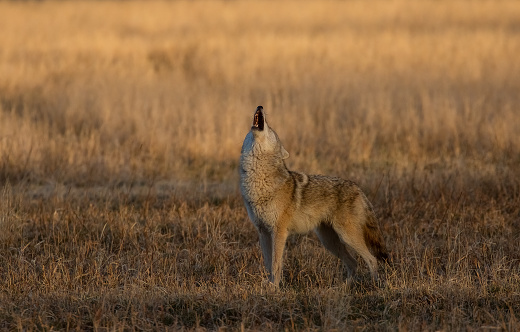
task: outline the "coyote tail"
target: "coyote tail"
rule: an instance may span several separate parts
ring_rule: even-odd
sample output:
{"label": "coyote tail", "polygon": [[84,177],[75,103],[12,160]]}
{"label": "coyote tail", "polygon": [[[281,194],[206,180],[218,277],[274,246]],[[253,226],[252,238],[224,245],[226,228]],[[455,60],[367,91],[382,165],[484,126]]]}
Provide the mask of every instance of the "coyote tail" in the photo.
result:
{"label": "coyote tail", "polygon": [[367,208],[367,217],[366,222],[363,229],[364,237],[365,241],[377,259],[385,262],[390,263],[389,257],[384,241],[381,231],[378,227],[376,218],[372,210]]}

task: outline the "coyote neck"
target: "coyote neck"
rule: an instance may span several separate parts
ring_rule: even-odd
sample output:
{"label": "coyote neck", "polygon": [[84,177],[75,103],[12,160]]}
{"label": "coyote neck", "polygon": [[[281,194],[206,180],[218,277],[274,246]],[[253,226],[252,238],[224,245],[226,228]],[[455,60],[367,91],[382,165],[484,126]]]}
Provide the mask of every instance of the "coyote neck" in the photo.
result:
{"label": "coyote neck", "polygon": [[256,158],[244,158],[248,161],[242,160],[241,165],[240,176],[241,186],[243,193],[251,202],[268,200],[273,197],[274,193],[290,179],[290,174],[283,160],[274,160],[271,158]]}

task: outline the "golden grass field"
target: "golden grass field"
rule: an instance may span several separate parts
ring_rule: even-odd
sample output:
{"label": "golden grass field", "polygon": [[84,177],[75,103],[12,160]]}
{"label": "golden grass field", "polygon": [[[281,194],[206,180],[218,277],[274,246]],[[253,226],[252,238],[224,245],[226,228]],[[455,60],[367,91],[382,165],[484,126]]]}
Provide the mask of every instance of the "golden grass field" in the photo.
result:
{"label": "golden grass field", "polygon": [[[520,2],[505,1],[355,1],[69,2],[0,2],[0,330],[368,330],[519,331],[520,321]],[[257,105],[264,105],[269,121],[291,155],[287,162],[289,169],[346,177],[358,183],[374,204],[394,265],[381,267],[382,285],[374,286],[362,261],[357,282],[345,286],[340,262],[323,249],[315,235],[290,237],[285,255],[284,276],[280,291],[268,288],[256,231],[248,219],[238,188],[238,161],[241,145]]]}

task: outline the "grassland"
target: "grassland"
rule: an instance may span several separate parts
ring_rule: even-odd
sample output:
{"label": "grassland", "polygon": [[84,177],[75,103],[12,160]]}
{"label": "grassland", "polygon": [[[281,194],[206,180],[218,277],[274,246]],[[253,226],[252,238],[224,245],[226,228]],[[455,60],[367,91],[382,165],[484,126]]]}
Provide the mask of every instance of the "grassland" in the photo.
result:
{"label": "grassland", "polygon": [[[0,330],[202,330],[420,330],[519,331],[520,325],[520,5],[517,1],[181,2],[0,2]],[[283,285],[277,292],[267,287],[256,232],[248,219],[238,191],[237,165],[241,145],[257,105],[262,105],[290,154],[288,168],[351,178],[363,188],[374,205],[395,264],[380,268],[384,285],[372,286],[365,265],[361,265],[358,282],[345,286],[341,264],[323,249],[314,235],[290,237],[286,253]]]}

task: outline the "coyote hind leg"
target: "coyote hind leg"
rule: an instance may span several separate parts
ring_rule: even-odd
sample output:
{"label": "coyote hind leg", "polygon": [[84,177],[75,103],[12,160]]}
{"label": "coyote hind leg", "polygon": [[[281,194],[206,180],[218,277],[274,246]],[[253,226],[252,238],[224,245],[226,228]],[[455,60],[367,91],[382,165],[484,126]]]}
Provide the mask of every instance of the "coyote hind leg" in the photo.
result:
{"label": "coyote hind leg", "polygon": [[320,240],[324,247],[333,254],[340,259],[347,268],[347,278],[349,279],[353,278],[356,272],[357,266],[357,261],[348,251],[345,244],[341,240],[335,230],[330,225],[322,224],[316,228],[315,232]]}
{"label": "coyote hind leg", "polygon": [[369,268],[372,278],[375,282],[378,278],[377,273],[377,261],[376,259],[369,250],[365,241],[362,229],[361,228],[353,227],[347,229],[343,227],[335,225],[333,227],[340,239],[346,244],[357,252],[363,259],[367,264]]}

